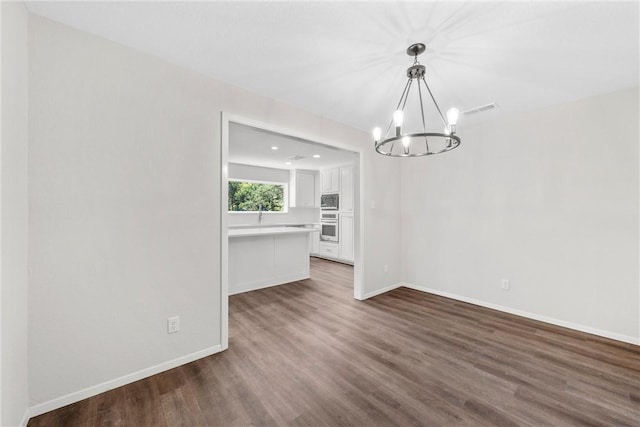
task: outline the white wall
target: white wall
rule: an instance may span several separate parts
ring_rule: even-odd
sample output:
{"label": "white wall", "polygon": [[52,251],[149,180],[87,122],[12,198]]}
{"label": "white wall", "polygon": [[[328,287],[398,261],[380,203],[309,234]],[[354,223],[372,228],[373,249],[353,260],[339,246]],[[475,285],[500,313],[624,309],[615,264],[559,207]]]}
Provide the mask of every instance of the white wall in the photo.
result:
{"label": "white wall", "polygon": [[[290,171],[285,169],[280,169],[261,167],[250,165],[229,163],[229,179],[242,180],[251,180],[284,183],[289,184],[290,178]],[[319,222],[320,208],[301,208],[289,207],[287,212],[263,212],[263,216],[261,225],[284,223],[298,223],[302,224]],[[237,212],[228,214],[228,226],[250,224],[259,224],[257,213],[244,213]],[[233,142],[233,133],[230,136],[231,145]]]}
{"label": "white wall", "polygon": [[27,34],[28,14],[23,2],[0,2],[1,63],[0,168],[1,195],[0,204],[0,252],[1,256],[0,269],[0,406],[1,410],[0,425],[6,426],[19,425],[24,420],[28,404],[28,367],[27,363],[28,343],[27,339],[28,309],[27,245],[28,241],[27,214],[27,198],[28,79],[28,39]]}
{"label": "white wall", "polygon": [[[400,199],[398,163],[373,153],[368,134],[225,84],[96,37],[34,16],[30,20],[30,134],[29,169],[30,282],[29,351],[31,404],[37,405],[96,385],[188,354],[220,345],[220,110],[356,147],[367,147],[364,159],[364,203],[376,200],[376,209],[364,209],[364,282],[367,293],[400,280],[398,208]],[[182,330],[177,334],[166,335],[166,317],[180,314]],[[72,400],[81,393],[39,407],[49,409]],[[391,267],[389,273],[383,275],[381,259]]]}
{"label": "white wall", "polygon": [[[552,319],[623,340],[638,342],[639,331],[638,158],[638,87],[464,129],[460,133],[463,142],[459,149],[433,158],[407,161],[402,171],[402,252],[404,281],[411,284]],[[501,278],[511,279],[511,291],[500,290]]]}
{"label": "white wall", "polygon": [[[233,163],[229,163],[229,179],[245,179],[261,181],[266,181],[284,183],[289,183],[290,175],[290,170],[261,167],[250,165]],[[232,140],[234,134],[231,134],[230,139]]]}

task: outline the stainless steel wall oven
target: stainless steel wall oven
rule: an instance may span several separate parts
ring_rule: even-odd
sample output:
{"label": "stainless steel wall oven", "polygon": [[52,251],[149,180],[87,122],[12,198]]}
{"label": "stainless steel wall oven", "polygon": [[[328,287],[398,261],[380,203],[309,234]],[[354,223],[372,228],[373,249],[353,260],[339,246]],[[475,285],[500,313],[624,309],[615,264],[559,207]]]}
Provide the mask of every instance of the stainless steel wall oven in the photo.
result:
{"label": "stainless steel wall oven", "polygon": [[321,240],[325,241],[338,242],[339,240],[339,213],[329,213],[323,212],[321,215],[321,231],[320,236]]}

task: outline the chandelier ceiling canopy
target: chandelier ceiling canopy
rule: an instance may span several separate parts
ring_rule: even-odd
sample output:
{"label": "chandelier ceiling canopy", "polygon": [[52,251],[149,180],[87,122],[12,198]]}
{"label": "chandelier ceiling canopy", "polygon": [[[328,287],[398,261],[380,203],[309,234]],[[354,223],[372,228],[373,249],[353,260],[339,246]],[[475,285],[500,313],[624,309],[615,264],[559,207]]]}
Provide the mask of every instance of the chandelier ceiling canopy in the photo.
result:
{"label": "chandelier ceiling canopy", "polygon": [[[425,51],[426,46],[420,42],[407,47],[407,54],[414,57],[414,62],[406,71],[408,79],[394,112],[383,139],[382,128],[376,127],[373,131],[375,150],[382,155],[397,157],[416,157],[437,154],[452,150],[460,145],[461,139],[455,134],[459,110],[453,107],[448,109],[446,119],[425,79],[426,67],[418,62],[418,56]],[[405,111],[411,90],[414,84],[417,88],[420,117],[421,123],[416,124],[422,128],[415,132],[407,132],[405,124]],[[428,94],[443,125],[443,131],[427,130],[427,125],[425,117],[423,97],[423,91]]]}

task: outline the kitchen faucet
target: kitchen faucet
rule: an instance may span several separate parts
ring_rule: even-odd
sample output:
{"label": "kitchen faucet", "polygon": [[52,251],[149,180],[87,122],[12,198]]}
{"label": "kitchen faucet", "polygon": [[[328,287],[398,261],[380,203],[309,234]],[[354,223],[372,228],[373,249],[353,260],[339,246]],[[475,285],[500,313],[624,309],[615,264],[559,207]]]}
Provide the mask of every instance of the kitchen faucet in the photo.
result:
{"label": "kitchen faucet", "polygon": [[261,223],[263,218],[263,207],[261,203],[259,206],[259,211],[258,222]]}

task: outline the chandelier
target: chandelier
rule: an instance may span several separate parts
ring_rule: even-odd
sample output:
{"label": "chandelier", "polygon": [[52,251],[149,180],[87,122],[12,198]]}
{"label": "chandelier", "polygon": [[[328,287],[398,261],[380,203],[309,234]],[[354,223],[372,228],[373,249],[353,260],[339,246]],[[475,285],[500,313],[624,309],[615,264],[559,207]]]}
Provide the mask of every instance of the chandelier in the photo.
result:
{"label": "chandelier", "polygon": [[[388,127],[384,139],[382,139],[382,130],[378,127],[374,128],[373,133],[375,149],[379,154],[397,157],[416,157],[437,154],[449,151],[459,146],[461,141],[459,137],[455,135],[457,121],[459,113],[458,108],[449,108],[446,120],[425,79],[426,68],[418,62],[418,56],[425,51],[426,47],[423,43],[416,43],[408,47],[406,51],[408,55],[414,57],[414,64],[407,69],[408,79]],[[405,108],[414,80],[417,86],[422,126],[422,132],[414,133],[403,133],[403,124],[405,117]],[[444,126],[443,132],[427,132],[421,84],[423,84],[432,101],[439,116]]]}

